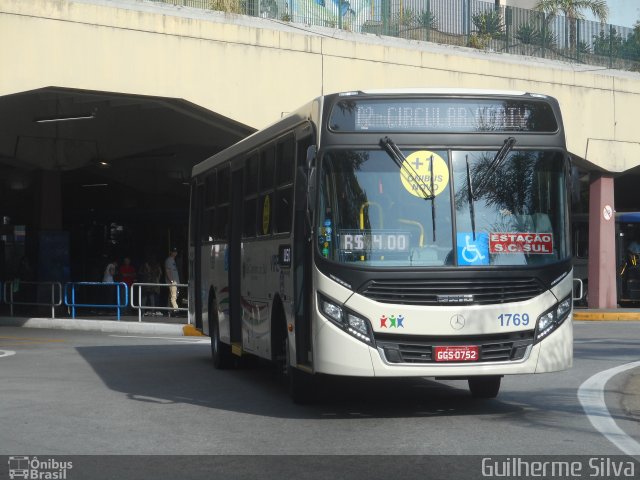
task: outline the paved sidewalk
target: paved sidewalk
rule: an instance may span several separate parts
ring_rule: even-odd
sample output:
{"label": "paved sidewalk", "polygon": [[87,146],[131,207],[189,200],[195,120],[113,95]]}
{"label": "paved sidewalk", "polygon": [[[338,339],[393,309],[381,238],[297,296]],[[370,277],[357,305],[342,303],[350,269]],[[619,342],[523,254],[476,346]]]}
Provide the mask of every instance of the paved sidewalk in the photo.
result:
{"label": "paved sidewalk", "polygon": [[0,326],[6,326],[71,330],[98,331],[112,333],[187,336],[202,336],[201,332],[191,325],[186,324],[186,318],[165,318],[165,322],[139,322],[137,316],[124,316],[118,321],[116,317],[102,316],[91,318],[57,318],[0,316]]}

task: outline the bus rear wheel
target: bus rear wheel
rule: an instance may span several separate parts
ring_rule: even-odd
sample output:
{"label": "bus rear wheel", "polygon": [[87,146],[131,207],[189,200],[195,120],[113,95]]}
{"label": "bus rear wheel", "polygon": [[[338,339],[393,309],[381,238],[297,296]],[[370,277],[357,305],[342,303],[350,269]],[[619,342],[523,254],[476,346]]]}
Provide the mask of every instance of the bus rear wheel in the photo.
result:
{"label": "bus rear wheel", "polygon": [[209,331],[211,342],[211,349],[213,364],[216,369],[227,369],[233,367],[234,361],[233,355],[231,351],[231,347],[220,340],[220,334],[217,316],[214,318],[209,320]]}
{"label": "bus rear wheel", "polygon": [[472,397],[477,398],[495,398],[498,394],[501,382],[501,376],[482,376],[478,377],[472,377],[467,380]]}

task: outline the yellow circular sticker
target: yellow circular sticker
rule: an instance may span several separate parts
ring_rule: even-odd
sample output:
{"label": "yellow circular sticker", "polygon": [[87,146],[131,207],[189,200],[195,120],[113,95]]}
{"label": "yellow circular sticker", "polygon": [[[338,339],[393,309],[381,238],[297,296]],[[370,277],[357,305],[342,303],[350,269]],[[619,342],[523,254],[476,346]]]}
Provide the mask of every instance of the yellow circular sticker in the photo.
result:
{"label": "yellow circular sticker", "polygon": [[264,199],[263,209],[262,216],[262,220],[263,234],[269,234],[270,218],[270,198],[267,194]]}
{"label": "yellow circular sticker", "polygon": [[[403,163],[400,173],[402,183],[406,190],[415,196],[422,198],[428,198],[432,196],[436,196],[443,192],[449,181],[449,172],[448,167],[444,159],[437,154],[429,151],[424,150],[415,152],[409,155]],[[433,173],[433,182],[431,177]],[[433,186],[433,193],[431,190]]]}

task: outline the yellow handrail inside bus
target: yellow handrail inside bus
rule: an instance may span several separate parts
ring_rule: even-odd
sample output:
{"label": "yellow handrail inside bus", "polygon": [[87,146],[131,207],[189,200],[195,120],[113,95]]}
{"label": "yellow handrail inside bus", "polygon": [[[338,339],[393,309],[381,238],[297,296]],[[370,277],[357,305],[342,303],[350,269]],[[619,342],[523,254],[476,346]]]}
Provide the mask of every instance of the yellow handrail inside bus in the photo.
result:
{"label": "yellow handrail inside bus", "polygon": [[383,228],[383,213],[382,208],[380,204],[376,202],[365,202],[361,205],[359,214],[360,224],[360,230],[364,230],[364,212],[365,208],[376,207],[378,212],[379,222],[379,228]]}
{"label": "yellow handrail inside bus", "polygon": [[398,219],[398,223],[402,223],[417,226],[420,231],[419,242],[419,246],[422,247],[424,246],[424,228],[420,222],[410,220],[406,219]]}

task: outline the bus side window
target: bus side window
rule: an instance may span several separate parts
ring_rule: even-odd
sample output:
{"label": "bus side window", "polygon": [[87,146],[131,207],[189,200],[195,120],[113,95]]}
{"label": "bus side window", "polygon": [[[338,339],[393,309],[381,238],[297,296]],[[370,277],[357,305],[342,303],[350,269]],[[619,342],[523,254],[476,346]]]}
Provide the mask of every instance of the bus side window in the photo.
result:
{"label": "bus side window", "polygon": [[216,208],[213,232],[214,239],[219,240],[225,240],[228,238],[230,189],[230,170],[228,165],[223,168],[218,170],[217,181]]}
{"label": "bus side window", "polygon": [[258,208],[257,223],[256,228],[259,235],[270,235],[272,230],[273,216],[273,204],[275,199],[273,198],[275,177],[275,146],[271,145],[261,152],[260,157],[259,189],[260,193],[259,197]]}
{"label": "bus side window", "polygon": [[279,189],[276,193],[276,203],[275,208],[276,218],[276,222],[274,226],[274,233],[283,233],[291,231],[293,196],[293,186],[288,187],[283,189]]}
{"label": "bus side window", "polygon": [[293,172],[295,152],[295,145],[293,135],[288,135],[284,140],[278,143],[277,150],[276,181],[276,186],[274,212],[275,216],[274,233],[283,233],[290,232],[292,221],[293,193]]}
{"label": "bus side window", "polygon": [[256,233],[256,213],[257,201],[258,179],[258,155],[254,154],[247,158],[244,174],[244,179],[245,183],[244,188],[243,224],[243,237],[255,237]]}
{"label": "bus side window", "polygon": [[215,210],[216,180],[216,173],[215,171],[205,178],[204,209],[202,210],[201,229],[201,239],[203,243],[210,242],[213,240],[213,230]]}

